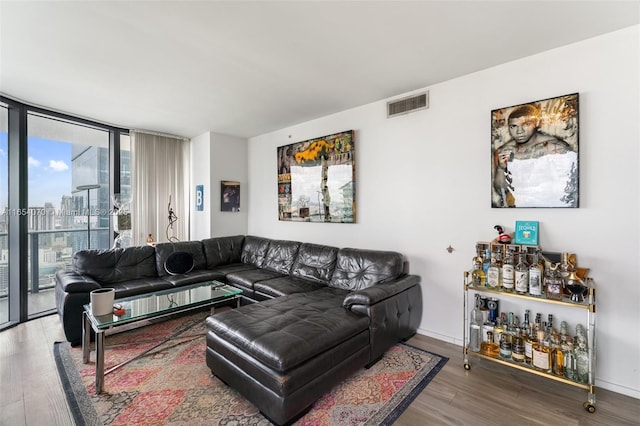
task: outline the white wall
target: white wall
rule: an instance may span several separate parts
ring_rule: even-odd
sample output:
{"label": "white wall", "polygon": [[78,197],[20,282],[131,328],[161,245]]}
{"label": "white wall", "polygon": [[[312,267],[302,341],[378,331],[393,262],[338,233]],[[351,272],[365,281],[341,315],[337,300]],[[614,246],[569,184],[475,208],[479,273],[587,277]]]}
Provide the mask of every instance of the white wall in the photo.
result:
{"label": "white wall", "polygon": [[[191,159],[192,163],[191,178],[191,222],[190,239],[195,240],[221,236],[247,234],[248,201],[247,190],[247,167],[248,143],[247,139],[209,132],[191,139]],[[239,181],[241,186],[240,195],[240,212],[220,212],[221,180]],[[204,209],[196,212],[194,197],[196,185],[204,185]]]}
{"label": "white wall", "polygon": [[[411,264],[411,272],[422,276],[424,311],[419,332],[460,344],[462,337],[462,271],[470,268],[475,242],[495,238],[494,225],[500,224],[512,231],[515,220],[539,220],[541,227],[540,241],[544,250],[576,252],[581,266],[589,267],[597,285],[597,385],[640,398],[640,319],[639,174],[640,162],[639,141],[640,55],[638,26],[512,62],[429,87],[431,109],[391,119],[385,119],[385,100],[249,139],[249,234],[343,246],[398,250],[406,255]],[[580,209],[490,209],[490,110],[576,92],[580,94]],[[282,222],[277,220],[276,147],[348,129],[355,129],[357,172],[357,224],[338,224]],[[450,255],[445,249],[450,245],[455,249]]]}
{"label": "white wall", "polygon": [[[247,234],[248,205],[248,174],[247,170],[248,144],[247,139],[215,133],[212,142],[212,153],[211,162],[212,166],[211,183],[211,237]],[[221,180],[240,181],[240,212],[220,212],[221,186]]]}
{"label": "white wall", "polygon": [[[190,240],[197,240],[210,238],[211,234],[211,170],[212,166],[211,161],[211,142],[212,134],[209,132],[191,139],[190,144],[191,167],[190,186],[192,193],[190,197],[190,203],[189,207],[190,215]],[[204,184],[204,188],[203,211],[196,211],[195,204],[195,185]]]}

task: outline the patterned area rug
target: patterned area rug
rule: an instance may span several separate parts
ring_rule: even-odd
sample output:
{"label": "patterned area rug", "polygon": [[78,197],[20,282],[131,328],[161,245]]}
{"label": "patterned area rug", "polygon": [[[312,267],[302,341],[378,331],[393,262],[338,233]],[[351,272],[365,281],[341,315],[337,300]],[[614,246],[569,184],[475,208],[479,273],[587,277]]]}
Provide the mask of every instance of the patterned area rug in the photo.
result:
{"label": "patterned area rug", "polygon": [[[252,404],[212,375],[205,362],[205,311],[193,315],[167,321],[108,337],[105,355],[105,370],[133,357],[179,329],[185,329],[179,339],[170,341],[105,376],[104,393],[95,395],[95,376],[94,351],[89,364],[82,364],[82,348],[71,348],[67,342],[54,343],[54,353],[60,377],[77,425],[270,425]],[[325,425],[392,424],[447,362],[447,358],[399,343],[391,349],[371,369],[362,369],[315,403],[309,412],[294,424],[313,426]]]}

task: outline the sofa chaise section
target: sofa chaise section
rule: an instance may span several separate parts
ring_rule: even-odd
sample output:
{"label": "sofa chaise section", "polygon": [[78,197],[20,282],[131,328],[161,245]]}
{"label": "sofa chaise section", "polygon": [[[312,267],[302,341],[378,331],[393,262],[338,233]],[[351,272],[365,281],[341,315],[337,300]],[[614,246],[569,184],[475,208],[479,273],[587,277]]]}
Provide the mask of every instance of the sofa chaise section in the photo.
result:
{"label": "sofa chaise section", "polygon": [[207,318],[207,364],[213,373],[256,405],[266,417],[277,424],[287,423],[301,414],[317,399],[358,369],[376,361],[394,344],[413,335],[421,321],[422,301],[420,277],[406,274],[406,265],[400,253],[357,249],[337,249],[314,245],[301,244],[289,275],[252,282],[253,292],[274,298]]}
{"label": "sofa chaise section", "polygon": [[341,307],[346,291],[326,288],[306,293],[299,293],[250,305],[209,317],[207,321],[207,364],[214,374],[257,406],[266,417],[276,424],[282,424],[297,416],[336,384],[342,381],[367,363],[369,358],[369,343],[368,318]]}

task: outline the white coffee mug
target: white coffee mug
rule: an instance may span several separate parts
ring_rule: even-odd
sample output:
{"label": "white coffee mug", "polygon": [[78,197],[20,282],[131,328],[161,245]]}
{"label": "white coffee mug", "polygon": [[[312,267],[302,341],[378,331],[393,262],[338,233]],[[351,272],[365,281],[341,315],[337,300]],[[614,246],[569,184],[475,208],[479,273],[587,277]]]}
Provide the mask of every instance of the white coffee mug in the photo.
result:
{"label": "white coffee mug", "polygon": [[115,290],[112,288],[102,288],[90,292],[91,311],[94,316],[101,316],[111,314],[113,313],[113,306],[115,295]]}

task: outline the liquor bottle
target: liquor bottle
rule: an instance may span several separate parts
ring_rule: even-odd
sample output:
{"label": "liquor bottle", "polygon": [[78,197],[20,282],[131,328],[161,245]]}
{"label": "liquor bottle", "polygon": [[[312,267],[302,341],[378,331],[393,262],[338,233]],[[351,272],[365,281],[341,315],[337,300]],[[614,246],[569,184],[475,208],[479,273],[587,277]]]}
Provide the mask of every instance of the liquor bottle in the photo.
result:
{"label": "liquor bottle", "polygon": [[553,335],[551,341],[551,370],[554,375],[559,376],[564,376],[564,353],[560,345],[559,338],[557,335]]}
{"label": "liquor bottle", "polygon": [[520,333],[519,334],[523,339],[523,346],[527,338],[531,333],[530,315],[530,311],[527,309],[524,314],[524,319],[520,325],[519,328]]}
{"label": "liquor bottle", "polygon": [[561,341],[561,342],[564,341],[566,342],[569,337],[568,324],[566,321],[562,321],[560,325],[560,329],[559,334]]}
{"label": "liquor bottle", "polygon": [[546,326],[546,331],[549,336],[557,335],[558,334],[556,329],[554,328],[553,323],[553,316],[552,314],[548,314],[548,320]]}
{"label": "liquor bottle", "polygon": [[529,338],[525,342],[525,360],[528,364],[532,365],[533,361],[533,345],[538,344],[538,330],[541,330],[542,326],[541,321],[541,313],[537,313],[534,322],[531,327]]}
{"label": "liquor bottle", "polygon": [[524,341],[523,337],[519,336],[512,337],[512,360],[519,363],[525,363],[525,348]]}
{"label": "liquor bottle", "polygon": [[524,319],[520,326],[523,337],[530,334],[531,330],[530,315],[530,310],[526,309],[524,315]]}
{"label": "liquor bottle", "polygon": [[537,333],[538,330],[542,329],[542,314],[537,312],[532,329],[533,333]]}
{"label": "liquor bottle", "polygon": [[539,261],[538,253],[535,253],[532,263],[529,268],[529,295],[538,297],[542,295],[541,281],[542,279],[542,268]]}
{"label": "liquor bottle", "polygon": [[544,322],[541,329],[542,330],[544,331],[543,335],[543,339],[541,341],[542,345],[550,349],[551,344],[550,343],[551,336],[550,329],[547,322]]}
{"label": "liquor bottle", "polygon": [[488,356],[496,358],[499,356],[499,345],[493,341],[493,332],[489,331],[486,334],[486,341],[481,342],[481,353]]}
{"label": "liquor bottle", "polygon": [[484,252],[483,259],[483,264],[482,262],[483,268],[483,272],[485,273],[485,277],[488,271],[488,269],[490,265],[490,252],[489,248],[486,248]]}
{"label": "liquor bottle", "polygon": [[575,330],[574,347],[577,348],[580,339],[584,340],[585,346],[586,347],[588,347],[588,343],[586,331],[585,327],[581,324],[577,324]]}
{"label": "liquor bottle", "polygon": [[537,338],[537,334],[533,332],[526,336],[524,341],[525,351],[525,363],[528,365],[532,365],[533,359],[533,346],[537,344],[538,342]]}
{"label": "liquor bottle", "polygon": [[585,328],[583,324],[576,324],[575,331],[577,337],[582,336],[585,340],[586,342],[586,332]]}
{"label": "liquor bottle", "polygon": [[485,287],[486,283],[486,276],[483,270],[482,263],[482,257],[476,256],[473,261],[473,267],[471,275],[471,279],[473,287]]}
{"label": "liquor bottle", "polygon": [[480,350],[480,342],[482,338],[482,315],[479,306],[480,302],[479,295],[476,295],[476,302],[474,308],[471,312],[470,321],[469,344],[469,350],[477,352],[481,351]]}
{"label": "liquor bottle", "polygon": [[494,343],[498,344],[499,345],[501,341],[501,337],[502,335],[505,331],[504,326],[506,323],[505,316],[502,312],[499,318],[497,318],[495,325],[493,329],[493,337]]}
{"label": "liquor bottle", "polygon": [[570,257],[569,253],[564,252],[566,253],[562,253],[561,257],[561,261],[559,265],[559,274],[562,279],[566,279],[574,269],[575,267],[570,261]]}
{"label": "liquor bottle", "polygon": [[510,360],[512,356],[512,345],[511,336],[507,333],[502,333],[501,336],[500,341],[499,358],[506,360]]}
{"label": "liquor bottle", "polygon": [[571,262],[569,253],[563,252],[561,255],[561,261],[558,267],[558,272],[560,277],[563,281],[563,292],[565,296],[572,296],[568,290],[564,284],[569,276],[574,271],[575,267]]}
{"label": "liquor bottle", "polygon": [[576,381],[576,361],[574,349],[573,339],[569,337],[566,341],[563,349],[564,357],[564,375],[567,379]]}
{"label": "liquor bottle", "polygon": [[544,330],[540,329],[537,333],[538,341],[532,345],[532,364],[535,369],[541,371],[546,372],[550,372],[551,366],[551,352],[550,348],[543,343],[546,339]]}
{"label": "liquor bottle", "polygon": [[492,325],[496,325],[499,315],[499,307],[500,301],[498,298],[492,297],[487,300],[486,306],[487,304],[488,314],[488,320]]}
{"label": "liquor bottle", "polygon": [[501,266],[501,259],[499,258],[499,254],[494,251],[490,256],[490,264],[488,268],[486,276],[487,282],[487,287],[495,290],[499,290],[501,282],[500,278]]}
{"label": "liquor bottle", "polygon": [[513,292],[515,283],[515,263],[512,250],[506,250],[504,260],[502,266],[502,287],[504,291],[509,292]]}
{"label": "liquor bottle", "polygon": [[563,285],[564,281],[560,276],[558,269],[557,270],[559,263],[551,264],[549,266],[545,271],[544,280],[544,288],[546,299],[561,300],[563,295]]}
{"label": "liquor bottle", "polygon": [[506,333],[510,335],[511,336],[515,336],[516,334],[516,318],[513,312],[509,312],[508,315],[507,325],[506,329]]}
{"label": "liquor bottle", "polygon": [[520,294],[524,294],[528,293],[529,269],[526,263],[525,258],[526,254],[522,253],[519,256],[519,260],[515,268],[515,282],[514,286],[516,292]]}
{"label": "liquor bottle", "polygon": [[578,344],[574,351],[576,362],[575,380],[581,383],[585,384],[589,383],[589,358],[586,345],[586,341],[583,336],[578,336]]}

